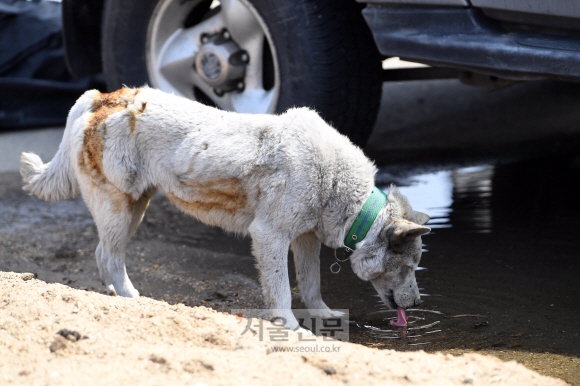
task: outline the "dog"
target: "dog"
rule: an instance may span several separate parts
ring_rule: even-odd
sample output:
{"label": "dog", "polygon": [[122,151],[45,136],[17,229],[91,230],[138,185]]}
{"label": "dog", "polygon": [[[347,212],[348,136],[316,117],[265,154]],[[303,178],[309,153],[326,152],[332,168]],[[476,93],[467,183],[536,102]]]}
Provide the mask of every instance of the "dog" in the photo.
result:
{"label": "dog", "polygon": [[337,316],[321,299],[319,251],[322,243],[334,249],[345,247],[345,240],[373,193],[380,194],[383,204],[376,206],[373,221],[366,220],[367,236],[356,235],[348,240],[351,266],[359,279],[371,281],[386,307],[404,309],[421,303],[415,275],[422,251],[421,236],[431,230],[424,225],[430,216],[413,210],[405,197],[392,185],[387,198],[374,187],[375,166],[362,151],[328,124],[315,112],[307,108],[293,108],[280,115],[254,115],[223,111],[151,88],[124,88],[111,93],[102,93],[94,89],[84,93],[70,110],[61,144],[53,160],[46,164],[34,153],[22,153],[20,170],[24,183],[23,189],[43,200],[52,201],[72,198],[81,194],[96,223],[100,240],[95,253],[100,276],[109,294],[138,298],[139,293],[132,284],[125,270],[125,247],[141,221],[152,197],[160,191],[179,209],[205,223],[239,234],[250,235],[266,306],[282,319],[287,328],[298,329],[298,322],[292,313],[287,259],[289,248],[293,253],[299,290],[305,306],[322,316]]}

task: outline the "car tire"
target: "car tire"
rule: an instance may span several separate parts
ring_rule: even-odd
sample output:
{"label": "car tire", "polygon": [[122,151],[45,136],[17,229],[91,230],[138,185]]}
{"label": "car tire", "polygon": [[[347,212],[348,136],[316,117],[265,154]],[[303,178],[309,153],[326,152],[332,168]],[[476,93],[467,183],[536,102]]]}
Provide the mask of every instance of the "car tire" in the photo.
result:
{"label": "car tire", "polygon": [[[268,29],[270,43],[276,56],[279,86],[273,112],[280,113],[292,107],[303,106],[315,109],[321,116],[358,145],[363,146],[370,136],[380,103],[382,86],[381,77],[381,58],[374,43],[372,35],[361,14],[361,5],[352,0],[240,0],[251,4]],[[104,11],[102,42],[103,68],[108,88],[113,91],[123,85],[131,86],[156,85],[151,82],[147,66],[148,33],[151,20],[161,0],[126,0],[122,1],[107,1]]]}

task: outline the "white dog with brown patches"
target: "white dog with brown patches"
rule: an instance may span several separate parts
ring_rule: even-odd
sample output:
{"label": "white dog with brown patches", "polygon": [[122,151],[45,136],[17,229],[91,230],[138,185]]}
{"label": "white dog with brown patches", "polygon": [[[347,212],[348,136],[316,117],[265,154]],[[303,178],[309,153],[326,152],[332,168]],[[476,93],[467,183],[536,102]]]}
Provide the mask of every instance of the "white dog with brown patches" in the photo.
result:
{"label": "white dog with brown patches", "polygon": [[[86,92],[71,109],[60,148],[52,161],[45,165],[36,154],[22,153],[21,171],[25,184],[24,189],[44,200],[51,201],[71,198],[81,193],[96,223],[100,240],[96,250],[96,258],[101,278],[110,293],[132,298],[139,295],[127,275],[125,267],[125,250],[128,240],[136,230],[153,195],[159,190],[177,207],[207,224],[219,226],[228,231],[251,236],[265,302],[268,307],[285,320],[288,328],[295,329],[299,325],[292,313],[287,261],[289,248],[293,251],[299,287],[304,304],[309,308],[333,315],[321,298],[319,251],[322,243],[332,248],[340,248],[350,241],[354,251],[350,257],[353,270],[362,280],[371,280],[387,307],[403,309],[418,304],[420,300],[414,274],[421,256],[421,235],[429,231],[424,225],[430,217],[413,210],[405,198],[393,186],[387,199],[374,188],[375,167],[356,146],[326,123],[314,112],[305,108],[291,109],[280,115],[249,115],[223,111],[150,88],[122,89],[106,95],[95,90]],[[378,200],[372,209],[366,208],[376,192]]]}

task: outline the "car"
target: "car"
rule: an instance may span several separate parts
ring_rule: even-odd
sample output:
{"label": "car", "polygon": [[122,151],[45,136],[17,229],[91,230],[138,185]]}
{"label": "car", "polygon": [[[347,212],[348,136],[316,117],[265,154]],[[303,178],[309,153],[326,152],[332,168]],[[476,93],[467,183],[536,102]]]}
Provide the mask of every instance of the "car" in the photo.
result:
{"label": "car", "polygon": [[[83,1],[63,0],[63,23],[67,63],[72,73],[81,76],[103,72],[107,87],[112,90],[123,86],[150,86],[227,110],[248,113],[278,113],[294,106],[309,106],[356,143],[362,146],[368,140],[379,108],[383,81],[459,77],[463,82],[493,89],[519,81],[537,79],[580,80],[580,9],[574,0],[358,0],[89,0]],[[383,71],[382,61],[389,57],[400,57],[429,67]]]}

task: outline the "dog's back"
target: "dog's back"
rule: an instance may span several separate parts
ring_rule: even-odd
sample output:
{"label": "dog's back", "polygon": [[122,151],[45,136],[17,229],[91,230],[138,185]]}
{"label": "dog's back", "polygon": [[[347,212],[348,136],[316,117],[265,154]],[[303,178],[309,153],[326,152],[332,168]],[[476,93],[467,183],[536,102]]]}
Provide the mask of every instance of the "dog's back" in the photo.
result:
{"label": "dog's back", "polygon": [[145,195],[150,195],[153,190],[161,190],[177,207],[209,224],[221,226],[231,231],[245,233],[257,210],[280,213],[310,211],[315,217],[322,209],[321,204],[332,201],[332,195],[354,193],[345,184],[364,175],[368,181],[355,187],[366,191],[372,187],[375,168],[360,150],[323,121],[315,112],[307,109],[292,109],[281,115],[251,115],[226,112],[156,90],[145,87],[136,89],[125,88],[107,94],[92,90],[85,93],[71,109],[61,145],[55,158],[45,166],[35,154],[23,153],[21,172],[26,184],[24,188],[45,201],[73,197],[81,191],[90,208],[90,201],[109,200],[114,213],[130,209]]}
{"label": "dog's back", "polygon": [[[314,241],[313,233],[330,246],[341,246],[347,221],[354,217],[374,185],[375,167],[358,148],[309,109],[291,109],[280,115],[249,115],[223,111],[153,89],[145,87],[138,89],[125,88],[106,94],[93,90],[84,94],[71,109],[59,151],[51,162],[45,164],[34,154],[22,153],[21,172],[25,182],[24,189],[45,200],[56,200],[73,197],[80,192],[97,225],[100,242],[96,249],[96,258],[101,278],[110,294],[134,297],[139,295],[126,274],[124,259],[127,242],[136,230],[153,195],[159,190],[180,209],[208,224],[219,226],[227,230],[252,236],[258,261],[266,287],[277,277],[287,265],[283,262],[291,241],[307,232]],[[275,254],[271,261],[261,258]]]}

